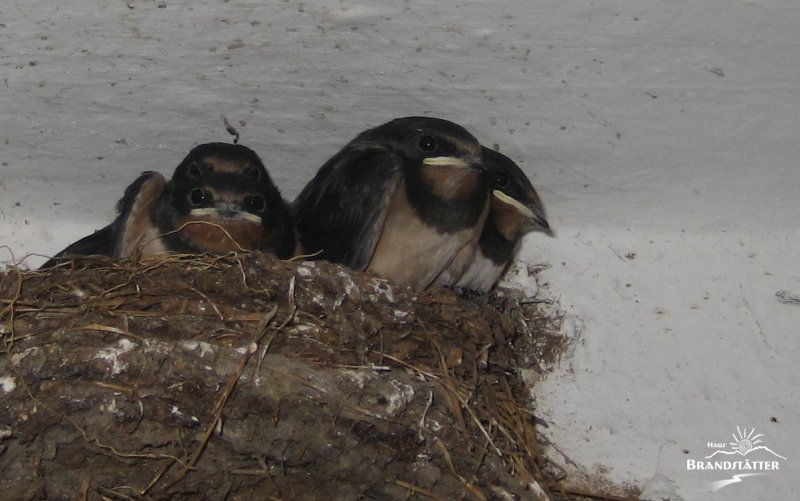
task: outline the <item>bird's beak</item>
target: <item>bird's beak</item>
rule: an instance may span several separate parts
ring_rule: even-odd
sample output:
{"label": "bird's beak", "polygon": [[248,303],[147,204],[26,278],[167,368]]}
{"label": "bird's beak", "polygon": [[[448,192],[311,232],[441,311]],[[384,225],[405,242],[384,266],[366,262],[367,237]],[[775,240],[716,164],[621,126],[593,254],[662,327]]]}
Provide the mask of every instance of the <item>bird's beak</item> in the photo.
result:
{"label": "bird's beak", "polygon": [[430,157],[423,159],[423,164],[430,166],[443,166],[461,168],[473,168],[479,170],[485,170],[485,167],[479,157],[468,156],[466,157],[461,157],[443,156],[441,157]]}
{"label": "bird's beak", "polygon": [[241,210],[239,204],[221,202],[214,207],[200,208],[194,209],[190,211],[190,215],[195,216],[209,216],[215,219],[241,219],[253,222],[260,223],[262,222],[261,217],[246,211]]}
{"label": "bird's beak", "polygon": [[528,222],[532,226],[540,228],[549,236],[555,236],[549,224],[541,207],[532,204],[528,205],[522,203],[514,198],[499,190],[493,190],[491,195],[503,203],[512,207],[518,211]]}
{"label": "bird's beak", "polygon": [[467,168],[471,165],[468,162],[460,158],[454,157],[449,157],[445,156],[443,157],[430,157],[423,159],[423,164],[430,166],[443,166],[463,168]]}
{"label": "bird's beak", "polygon": [[554,237],[555,235],[544,215],[540,214],[536,214],[533,223],[540,228],[547,236]]}

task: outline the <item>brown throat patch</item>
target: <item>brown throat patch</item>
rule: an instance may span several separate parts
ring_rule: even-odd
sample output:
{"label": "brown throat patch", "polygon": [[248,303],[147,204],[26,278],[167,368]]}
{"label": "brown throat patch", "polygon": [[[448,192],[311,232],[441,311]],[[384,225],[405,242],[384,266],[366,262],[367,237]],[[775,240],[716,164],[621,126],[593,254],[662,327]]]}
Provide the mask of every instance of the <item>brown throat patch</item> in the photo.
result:
{"label": "brown throat patch", "polygon": [[462,167],[439,165],[433,166],[427,165],[422,167],[422,176],[432,193],[443,200],[461,201],[469,200],[474,197],[479,185],[480,172],[474,169]]}
{"label": "brown throat patch", "polygon": [[516,208],[500,200],[496,197],[492,195],[491,200],[490,216],[493,220],[498,230],[505,239],[510,241],[514,241],[522,235],[524,228],[530,220],[525,216]]}
{"label": "brown throat patch", "polygon": [[251,221],[241,220],[222,220],[209,217],[186,219],[177,223],[176,227],[180,229],[182,225],[187,224],[180,231],[181,237],[190,245],[205,252],[216,254],[221,254],[242,249],[247,250],[259,250],[265,248],[268,242],[262,225]]}

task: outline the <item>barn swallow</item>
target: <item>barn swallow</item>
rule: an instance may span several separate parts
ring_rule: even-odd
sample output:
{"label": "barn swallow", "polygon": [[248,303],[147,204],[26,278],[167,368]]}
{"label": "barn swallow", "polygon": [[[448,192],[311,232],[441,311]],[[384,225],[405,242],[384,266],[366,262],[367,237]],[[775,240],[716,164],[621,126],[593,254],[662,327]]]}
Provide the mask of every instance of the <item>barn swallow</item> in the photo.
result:
{"label": "barn swallow", "polygon": [[552,236],[543,205],[536,191],[520,167],[508,157],[488,148],[484,148],[483,153],[491,178],[491,191],[490,212],[479,241],[478,248],[473,257],[471,262],[456,284],[457,286],[485,292],[491,289],[502,276],[517,251],[521,238],[528,232],[538,229]]}
{"label": "barn swallow", "polygon": [[395,281],[423,289],[437,282],[443,274],[458,277],[469,262],[456,257],[474,252],[489,209],[489,179],[483,162],[480,143],[465,128],[446,120],[421,117],[407,117],[394,120],[360,134],[323,165],[293,203],[295,221],[305,252],[318,253],[317,258],[342,263],[356,270],[368,270]]}
{"label": "barn swallow", "polygon": [[211,143],[196,146],[178,166],[169,182],[158,172],[146,171],[128,187],[117,205],[118,217],[111,224],[71,245],[42,267],[48,267],[58,263],[61,256],[98,254],[121,258],[138,255],[143,257],[165,252],[220,254],[240,249],[270,252],[282,258],[291,257],[295,251],[295,234],[288,208],[256,153],[247,147],[223,143]]}

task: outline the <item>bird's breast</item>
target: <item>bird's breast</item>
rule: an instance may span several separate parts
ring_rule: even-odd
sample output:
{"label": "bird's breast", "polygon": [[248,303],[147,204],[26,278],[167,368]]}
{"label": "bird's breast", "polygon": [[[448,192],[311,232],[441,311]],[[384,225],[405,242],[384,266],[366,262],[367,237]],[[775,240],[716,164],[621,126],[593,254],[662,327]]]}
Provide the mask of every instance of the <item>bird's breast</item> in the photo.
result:
{"label": "bird's breast", "polygon": [[[381,235],[367,269],[398,282],[407,284],[418,289],[425,289],[444,271],[451,267],[460,255],[469,256],[474,250],[482,224],[467,226],[451,232],[443,232],[435,226],[423,220],[408,199],[405,189],[398,189],[391,201]],[[457,263],[461,270],[453,270],[453,276],[459,277],[466,263]],[[484,210],[479,222],[485,221],[486,213]]]}
{"label": "bird's breast", "polygon": [[456,286],[478,291],[485,292],[489,291],[501,277],[506,267],[506,263],[498,264],[488,258],[481,252],[477,250],[472,261],[457,282]]}
{"label": "bird's breast", "polygon": [[248,220],[221,220],[216,218],[208,217],[206,218],[193,218],[189,220],[179,221],[177,225],[180,240],[190,248],[214,254],[220,254],[240,250],[261,250],[267,245],[268,241],[262,224]]}

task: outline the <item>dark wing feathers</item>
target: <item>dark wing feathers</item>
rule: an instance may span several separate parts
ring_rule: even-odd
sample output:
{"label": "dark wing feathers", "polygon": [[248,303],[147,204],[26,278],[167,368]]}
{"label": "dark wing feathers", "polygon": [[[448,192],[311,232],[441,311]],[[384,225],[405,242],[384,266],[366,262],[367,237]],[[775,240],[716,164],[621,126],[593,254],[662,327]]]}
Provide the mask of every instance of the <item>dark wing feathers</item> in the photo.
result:
{"label": "dark wing feathers", "polygon": [[64,257],[79,255],[95,255],[112,256],[116,237],[116,232],[113,223],[73,243],[58,253],[41,266],[40,269],[50,268],[57,265],[66,259]]}
{"label": "dark wing feathers", "polygon": [[119,215],[112,223],[88,236],[84,237],[62,250],[40,267],[40,269],[50,268],[66,260],[69,256],[84,255],[101,255],[110,257],[114,255],[121,228],[131,209],[141,188],[142,184],[152,176],[153,172],[147,171],[142,174],[130,185],[126,189],[123,198],[119,200],[116,207]]}
{"label": "dark wing feathers", "polygon": [[140,191],[143,184],[154,175],[161,175],[154,171],[145,171],[126,188],[123,197],[117,202],[116,207],[118,215],[116,222],[121,219],[125,219],[130,211]]}
{"label": "dark wing feathers", "polygon": [[119,201],[117,207],[119,215],[113,224],[117,224],[116,238],[113,257],[118,258],[130,257],[136,250],[147,229],[153,224],[151,213],[165,191],[167,182],[163,175],[154,171],[145,171],[132,184],[127,187],[124,197]]}
{"label": "dark wing feathers", "polygon": [[292,205],[297,225],[306,253],[322,251],[318,258],[341,263],[361,271],[368,265],[380,235],[386,216],[388,205],[400,178],[400,160],[386,149],[375,147],[361,147],[351,144],[341,151],[322,166],[315,177],[303,190]]}

